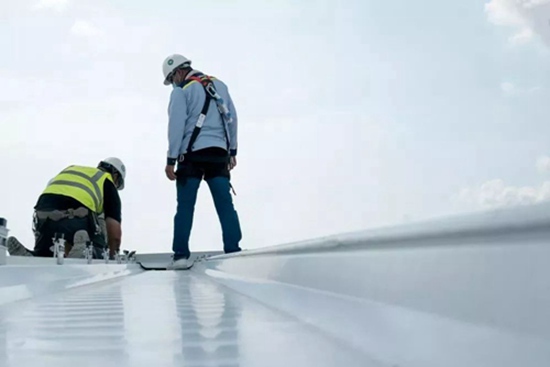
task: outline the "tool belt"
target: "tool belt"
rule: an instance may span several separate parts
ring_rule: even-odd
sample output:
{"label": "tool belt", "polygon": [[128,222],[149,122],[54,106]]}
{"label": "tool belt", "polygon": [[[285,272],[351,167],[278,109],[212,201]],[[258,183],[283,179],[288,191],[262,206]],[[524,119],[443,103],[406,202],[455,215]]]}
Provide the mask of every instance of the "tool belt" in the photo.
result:
{"label": "tool belt", "polygon": [[49,219],[53,221],[58,221],[62,219],[85,218],[89,215],[89,211],[86,207],[81,207],[77,209],[69,209],[61,211],[60,210],[46,211],[35,211],[36,218],[40,220],[44,220]]}

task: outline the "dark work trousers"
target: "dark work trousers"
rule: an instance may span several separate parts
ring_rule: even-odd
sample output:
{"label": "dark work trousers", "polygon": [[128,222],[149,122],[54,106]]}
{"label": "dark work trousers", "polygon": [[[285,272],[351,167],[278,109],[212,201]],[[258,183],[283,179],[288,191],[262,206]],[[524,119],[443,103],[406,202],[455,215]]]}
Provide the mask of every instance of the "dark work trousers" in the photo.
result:
{"label": "dark work trousers", "polygon": [[93,254],[93,258],[98,259],[102,259],[103,249],[107,246],[105,238],[101,232],[97,233],[93,213],[83,218],[76,217],[72,218],[66,218],[55,221],[51,219],[35,219],[34,225],[35,239],[35,246],[32,252],[34,256],[41,257],[53,257],[52,245],[54,246],[53,238],[57,235],[60,238],[62,234],[66,242],[72,245],[75,233],[80,230],[86,230],[93,245],[94,249]]}
{"label": "dark work trousers", "polygon": [[231,195],[230,174],[226,162],[196,161],[184,161],[178,165],[176,186],[177,190],[177,211],[174,218],[174,227],[172,248],[174,253],[174,259],[189,258],[190,254],[189,247],[189,240],[193,222],[194,210],[198,189],[203,178],[208,184],[222,230],[224,252],[229,253],[241,251],[239,244],[242,237],[238,215],[234,207]]}

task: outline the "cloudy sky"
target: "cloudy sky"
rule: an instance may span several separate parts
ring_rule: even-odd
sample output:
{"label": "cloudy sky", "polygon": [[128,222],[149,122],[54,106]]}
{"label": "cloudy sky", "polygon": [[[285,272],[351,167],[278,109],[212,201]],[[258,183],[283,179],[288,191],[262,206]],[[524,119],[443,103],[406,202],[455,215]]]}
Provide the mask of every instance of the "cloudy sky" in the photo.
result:
{"label": "cloudy sky", "polygon": [[[7,0],[0,4],[0,122],[0,151],[2,167],[0,186],[0,215],[8,219],[11,233],[32,247],[31,221],[33,206],[48,180],[68,164],[96,165],[101,158],[115,155],[124,160],[128,169],[126,188],[121,194],[123,202],[123,247],[145,252],[170,251],[176,187],[163,175],[167,142],[167,106],[170,88],[162,85],[161,62],[170,53],[181,53],[193,60],[195,68],[221,78],[228,84],[240,117],[238,165],[234,172],[235,202],[243,228],[242,248],[255,248],[325,235],[501,206],[523,204],[550,199],[550,22],[550,1],[542,0],[380,1],[369,0],[329,1],[238,1]],[[221,232],[208,187],[201,185],[191,241],[191,250],[221,249]]]}

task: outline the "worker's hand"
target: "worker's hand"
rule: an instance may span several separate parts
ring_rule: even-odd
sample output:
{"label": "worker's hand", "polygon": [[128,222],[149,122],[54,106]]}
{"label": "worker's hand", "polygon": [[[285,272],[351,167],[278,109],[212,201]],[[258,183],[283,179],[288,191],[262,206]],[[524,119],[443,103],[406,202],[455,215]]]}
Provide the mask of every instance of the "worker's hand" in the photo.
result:
{"label": "worker's hand", "polygon": [[168,179],[172,181],[176,180],[177,177],[176,177],[174,165],[167,165],[165,168],[165,172]]}
{"label": "worker's hand", "polygon": [[231,156],[229,160],[228,166],[228,170],[231,171],[237,165],[237,161],[235,156]]}

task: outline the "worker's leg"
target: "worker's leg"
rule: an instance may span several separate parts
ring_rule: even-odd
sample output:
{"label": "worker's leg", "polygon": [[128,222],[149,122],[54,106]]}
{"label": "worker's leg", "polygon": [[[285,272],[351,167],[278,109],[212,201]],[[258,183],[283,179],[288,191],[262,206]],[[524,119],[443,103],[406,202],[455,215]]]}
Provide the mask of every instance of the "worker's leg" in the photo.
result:
{"label": "worker's leg", "polygon": [[[36,233],[37,233],[34,251],[35,256],[48,257],[54,256],[51,248],[54,246],[53,239],[56,235],[65,239],[65,252],[66,256],[81,258],[83,255],[84,244],[86,236],[81,235],[83,231],[88,233],[88,238],[90,238],[90,229],[88,217],[75,217],[69,218],[63,218],[58,220],[48,219],[38,219]],[[75,238],[77,241],[77,247],[73,250]]]}
{"label": "worker's leg", "polygon": [[53,245],[53,241],[52,239],[58,230],[57,226],[58,222],[55,222],[49,219],[39,219],[35,221],[35,243],[33,251],[34,256],[41,257],[52,257],[53,253],[50,249]]}
{"label": "worker's leg", "polygon": [[89,211],[86,217],[77,222],[73,220],[72,224],[74,227],[75,231],[71,241],[73,246],[67,256],[68,258],[84,258],[86,248],[91,242],[93,246],[93,258],[98,259],[102,258],[103,249],[107,247],[105,236],[98,217],[95,213]]}
{"label": "worker's leg", "polygon": [[[7,245],[8,251],[11,256],[35,256],[34,252],[26,248],[18,239],[13,236],[8,237]],[[39,221],[35,213],[33,213],[32,224],[32,228],[35,239],[35,244],[38,239],[40,235],[39,227],[43,225],[45,221]]]}
{"label": "worker's leg", "polygon": [[85,251],[88,244],[90,240],[89,232],[81,228],[81,230],[77,230],[71,239],[72,246],[67,256],[69,258],[85,258]]}
{"label": "worker's leg", "polygon": [[190,254],[189,247],[189,242],[193,221],[195,205],[198,191],[202,177],[202,171],[190,163],[185,163],[178,168],[176,184],[177,192],[177,210],[174,219],[173,240],[172,249],[174,253],[174,261],[183,258],[189,258]]}
{"label": "worker's leg", "polygon": [[[108,244],[105,239],[105,237],[102,231],[101,233],[97,233],[93,239],[92,237],[93,247],[93,258],[96,259],[103,259],[103,254],[105,250],[108,250]],[[107,254],[108,256],[108,251]]]}
{"label": "worker's leg", "polygon": [[98,215],[94,213],[90,213],[88,217],[89,225],[90,231],[89,229],[90,238],[93,244],[93,259],[103,259],[103,254],[104,250],[108,250],[108,239],[106,225],[106,221],[104,213]]}
{"label": "worker's leg", "polygon": [[213,164],[210,170],[206,170],[205,179],[209,186],[210,191],[213,198],[218,217],[222,228],[223,241],[224,245],[224,252],[229,253],[241,251],[239,244],[242,237],[238,215],[234,207],[230,190],[230,176],[226,166],[223,162],[222,164]]}

